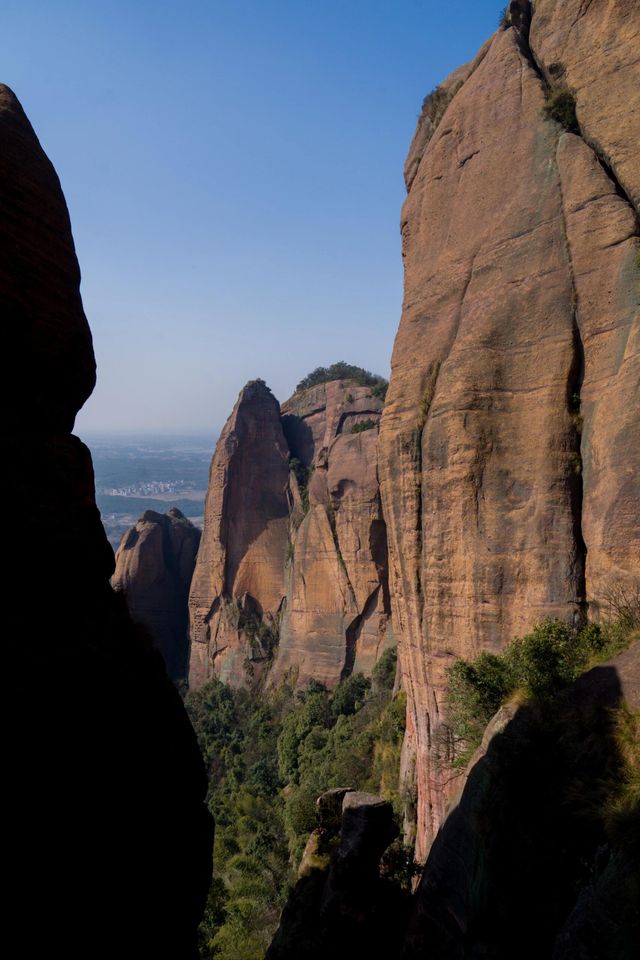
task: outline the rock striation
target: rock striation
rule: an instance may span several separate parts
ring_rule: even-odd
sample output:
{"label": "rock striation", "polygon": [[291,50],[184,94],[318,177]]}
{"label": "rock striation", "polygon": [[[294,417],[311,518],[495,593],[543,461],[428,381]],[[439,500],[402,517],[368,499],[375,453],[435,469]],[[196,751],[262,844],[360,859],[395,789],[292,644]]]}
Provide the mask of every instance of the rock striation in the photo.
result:
{"label": "rock striation", "polygon": [[377,427],[383,403],[368,387],[342,379],[301,390],[281,407],[262,380],[245,386],[218,442],[211,467],[202,540],[189,599],[191,641],[190,684],[197,687],[213,674],[233,685],[247,685],[269,673],[270,684],[289,678],[301,686],[313,678],[332,687],[355,670],[370,673],[384,647],[391,642],[386,557],[386,532],[381,510],[377,471]]}
{"label": "rock striation", "polygon": [[146,627],[163,657],[170,677],[175,681],[187,680],[189,654],[188,625],[188,598],[201,532],[176,508],[172,508],[164,515],[148,509],[123,536],[115,557],[115,571],[110,581],[114,590],[125,595],[128,609],[134,621]]}
{"label": "rock striation", "polygon": [[88,450],[72,432],[75,415],[94,387],[95,369],[91,338],[79,291],[80,278],[67,209],[57,177],[13,92],[0,85],[0,296],[10,359],[4,374],[4,450],[10,466],[3,474],[3,503],[8,504],[5,531],[14,547],[5,575],[5,668],[10,679],[2,699],[5,711],[6,839],[3,858],[11,882],[5,895],[5,937],[17,956],[32,956],[45,944],[71,958],[120,956],[195,958],[197,925],[205,903],[211,867],[212,825],[204,804],[207,784],[194,735],[181,702],[146,634],[132,622],[122,601],[109,587],[114,561],[95,502],[92,465]]}
{"label": "rock striation", "polygon": [[[615,584],[631,584],[640,572],[639,265],[637,157],[640,116],[637,106],[640,7],[630,0],[558,3],[538,0],[532,13],[527,2],[510,3],[511,26],[495,34],[471,64],[457,71],[425,103],[405,169],[408,190],[401,225],[405,278],[403,313],[393,352],[391,380],[380,427],[379,474],[389,545],[389,576],[394,626],[408,701],[418,792],[417,854],[424,860],[455,787],[441,762],[445,669],[457,657],[497,650],[547,615],[576,620],[598,616]],[[559,89],[576,101],[576,134],[544,115],[545,106]]]}
{"label": "rock striation", "polygon": [[239,686],[248,681],[251,671],[266,664],[270,658],[284,594],[285,565],[289,539],[289,476],[288,449],[281,426],[279,404],[262,381],[256,380],[245,386],[218,440],[210,468],[209,484],[205,505],[204,528],[189,597],[191,639],[190,686],[198,687],[213,673],[226,682]]}

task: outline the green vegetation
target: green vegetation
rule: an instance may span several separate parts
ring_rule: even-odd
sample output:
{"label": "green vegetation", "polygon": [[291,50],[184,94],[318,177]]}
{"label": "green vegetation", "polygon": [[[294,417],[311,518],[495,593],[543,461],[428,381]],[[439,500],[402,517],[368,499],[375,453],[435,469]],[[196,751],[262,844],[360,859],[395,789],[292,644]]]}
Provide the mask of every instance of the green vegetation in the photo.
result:
{"label": "green vegetation", "polygon": [[430,120],[434,130],[435,130],[451,100],[451,95],[439,85],[428,94],[423,99],[419,123],[423,123],[426,118]]}
{"label": "green vegetation", "polygon": [[577,451],[573,451],[568,454],[570,472],[579,477],[582,473],[582,461],[581,454]]}
{"label": "green vegetation", "polygon": [[[359,674],[349,677],[332,693],[314,680],[296,696],[288,686],[267,694],[231,689],[215,679],[201,689],[187,694],[186,705],[201,747],[210,778],[208,804],[216,820],[214,856],[214,877],[201,930],[201,957],[228,960],[257,960],[263,956],[277,925],[279,915],[295,877],[293,870],[316,823],[316,798],[335,785],[374,791],[391,800],[399,811],[398,777],[405,718],[405,695],[393,695],[396,656],[394,648],[383,653],[370,681]],[[387,857],[386,875],[405,886],[412,867],[406,852],[396,846]]]}
{"label": "green vegetation", "polygon": [[[568,403],[571,422],[577,434],[580,435],[583,429],[583,418],[581,414],[581,395],[577,392],[573,392],[569,398],[569,403]],[[581,472],[582,466],[580,461],[580,470],[577,472]]]}
{"label": "green vegetation", "polygon": [[296,391],[304,390],[323,383],[338,380],[352,380],[363,386],[369,386],[380,389],[386,388],[387,382],[384,378],[360,367],[349,364],[342,360],[327,367],[318,367],[301,380],[297,385]]}
{"label": "green vegetation", "polygon": [[356,434],[367,431],[376,427],[378,422],[371,419],[367,419],[357,423],[351,428],[350,433],[352,434]]}
{"label": "green vegetation", "polygon": [[243,632],[249,641],[251,649],[251,659],[261,661],[272,661],[279,642],[279,618],[268,614],[263,618],[253,611],[240,606],[238,610],[238,629]]}
{"label": "green vegetation", "polygon": [[[637,867],[640,850],[640,718],[622,701],[621,673],[633,687],[632,660],[625,671],[601,664],[624,645],[640,638],[640,607],[627,607],[622,620],[574,631],[558,621],[546,621],[514,644],[502,657],[480,657],[457,671],[457,722],[464,716],[471,726],[484,723],[506,695],[512,697],[509,709],[468,778],[458,807],[466,846],[462,853],[470,874],[468,929],[475,931],[474,946],[479,957],[537,959],[546,956],[558,933],[559,903],[579,903],[576,944],[588,944],[587,953],[610,960],[630,960],[637,955],[637,926],[640,889]],[[574,679],[593,664],[594,674]],[[455,745],[468,751],[468,740]],[[452,827],[455,838],[460,820]]]}
{"label": "green vegetation", "polygon": [[285,706],[281,699],[268,703],[257,702],[247,691],[233,691],[215,679],[201,689],[189,693],[185,702],[201,748],[210,779],[208,804],[216,820],[214,856],[214,877],[201,930],[201,957],[239,957],[254,960],[263,957],[290,881],[287,844],[277,800],[279,781],[275,757],[280,715]]}
{"label": "green vegetation", "polygon": [[543,108],[543,116],[558,123],[568,132],[579,133],[579,128],[576,113],[576,102],[573,93],[564,85],[557,83],[553,83],[548,88],[545,95],[545,102]]}
{"label": "green vegetation", "polygon": [[372,397],[380,400],[384,403],[386,399],[386,396],[388,388],[388,381],[380,379],[382,380],[373,386],[371,393]]}
{"label": "green vegetation", "polygon": [[[405,703],[404,694],[391,699],[391,686],[385,672],[388,661],[383,658],[381,672],[375,673],[373,685],[361,675],[355,675],[344,681],[331,697],[321,685],[313,684],[300,697],[300,706],[285,719],[278,742],[278,760],[281,779],[288,784],[284,809],[284,822],[293,856],[297,861],[301,857],[308,836],[315,825],[317,796],[329,789],[340,786],[350,786],[380,793],[392,801],[399,812],[398,777],[400,754],[405,718]],[[393,659],[393,651],[384,656]]]}
{"label": "green vegetation", "polygon": [[299,458],[294,457],[289,460],[289,466],[291,471],[295,475],[301,499],[303,515],[306,515],[309,509],[309,493],[308,491],[309,483],[314,467],[308,468]]}
{"label": "green vegetation", "polygon": [[458,659],[448,670],[447,706],[448,720],[446,735],[448,753],[455,768],[464,768],[480,743],[487,724],[502,704],[517,693],[523,699],[548,705],[559,692],[575,681],[581,673],[625,649],[638,635],[640,627],[640,602],[630,593],[618,604],[616,619],[598,624],[592,623],[578,630],[559,620],[545,620],[525,636],[515,640],[499,655],[483,653],[473,660]]}
{"label": "green vegetation", "polygon": [[637,834],[637,826],[640,809],[640,713],[629,710],[623,703],[616,711],[614,737],[619,754],[622,759],[623,767],[617,790],[608,799],[604,812],[607,831],[610,837],[624,843],[629,835]]}
{"label": "green vegetation", "polygon": [[511,17],[509,5],[508,3],[501,11],[499,19],[499,29],[505,30],[511,26]]}

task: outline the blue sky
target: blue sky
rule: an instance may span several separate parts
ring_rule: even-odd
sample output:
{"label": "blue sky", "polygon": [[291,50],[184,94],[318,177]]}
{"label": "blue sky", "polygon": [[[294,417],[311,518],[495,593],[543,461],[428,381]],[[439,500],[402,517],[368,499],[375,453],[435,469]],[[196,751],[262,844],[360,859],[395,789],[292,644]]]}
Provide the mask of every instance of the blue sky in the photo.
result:
{"label": "blue sky", "polygon": [[402,279],[398,224],[404,193],[402,167],[423,96],[460,63],[469,60],[497,25],[500,4],[483,0],[458,0],[457,4],[424,0],[208,0],[39,0],[4,0],[0,45],[1,79],[15,90],[60,176],[70,210],[82,275],[82,292],[98,359],[98,387],[76,420],[79,435],[100,431],[215,432],[221,427],[245,381],[262,376],[282,401],[309,370],[343,358],[386,375],[400,312]]}

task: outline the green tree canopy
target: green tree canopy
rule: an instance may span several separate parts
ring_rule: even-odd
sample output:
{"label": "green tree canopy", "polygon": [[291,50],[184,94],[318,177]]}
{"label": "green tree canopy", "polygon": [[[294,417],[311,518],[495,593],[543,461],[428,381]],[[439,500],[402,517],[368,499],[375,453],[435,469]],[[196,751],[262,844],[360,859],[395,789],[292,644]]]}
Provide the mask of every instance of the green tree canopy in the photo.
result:
{"label": "green tree canopy", "polygon": [[338,380],[353,380],[359,385],[377,388],[386,387],[387,381],[381,376],[341,360],[327,367],[318,367],[312,371],[297,384],[296,391],[303,390],[323,383]]}

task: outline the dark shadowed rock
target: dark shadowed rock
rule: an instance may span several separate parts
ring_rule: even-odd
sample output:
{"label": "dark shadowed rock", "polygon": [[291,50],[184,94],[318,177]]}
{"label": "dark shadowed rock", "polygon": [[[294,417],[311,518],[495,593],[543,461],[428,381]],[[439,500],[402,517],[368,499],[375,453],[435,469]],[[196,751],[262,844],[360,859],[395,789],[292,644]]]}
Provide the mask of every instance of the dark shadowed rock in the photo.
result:
{"label": "dark shadowed rock", "polygon": [[268,960],[290,960],[302,956],[310,959],[367,957],[383,959],[397,955],[406,915],[407,899],[391,884],[380,876],[379,865],[381,856],[398,833],[391,805],[379,797],[345,788],[336,788],[318,799],[318,827],[311,836],[304,854],[298,882],[285,906],[279,928],[267,953]]}
{"label": "dark shadowed rock", "polygon": [[[41,148],[37,138],[16,97],[8,87],[0,85],[0,247],[0,283],[5,357],[11,358],[3,377],[5,423],[9,429],[68,432],[72,429],[76,413],[90,394],[95,382],[95,364],[90,333],[79,292],[80,277],[66,205],[55,170]],[[28,363],[18,361],[28,357]]]}
{"label": "dark shadowed rock", "polygon": [[403,957],[412,960],[430,955],[442,960],[470,960],[475,957],[570,960],[630,960],[635,956],[640,928],[640,823],[637,802],[616,815],[614,805],[627,777],[617,710],[640,711],[640,643],[618,657],[586,674],[552,704],[510,704],[500,710],[488,726],[482,744],[464,775],[463,785],[431,849],[416,897]]}
{"label": "dark shadowed rock", "polygon": [[188,630],[188,598],[201,532],[175,508],[171,508],[165,515],[149,510],[123,536],[115,558],[116,568],[111,581],[114,590],[124,593],[129,611],[133,619],[147,628],[162,655],[170,675],[174,681],[185,680],[188,672],[189,647]]}
{"label": "dark shadowed rock", "polygon": [[9,679],[5,692],[5,871],[10,880],[5,897],[5,938],[14,956],[28,958],[50,950],[71,958],[196,958],[196,930],[204,905],[211,868],[212,823],[204,805],[206,781],[194,734],[178,695],[147,635],[131,621],[123,601],[108,585],[115,563],[95,503],[91,458],[85,446],[70,433],[76,412],[93,388],[95,373],[90,336],[79,295],[79,274],[66,207],[57,178],[12,92],[0,87],[0,290],[9,361],[4,376],[4,447],[9,465],[3,474],[4,531],[13,548],[4,583],[5,669]]}

